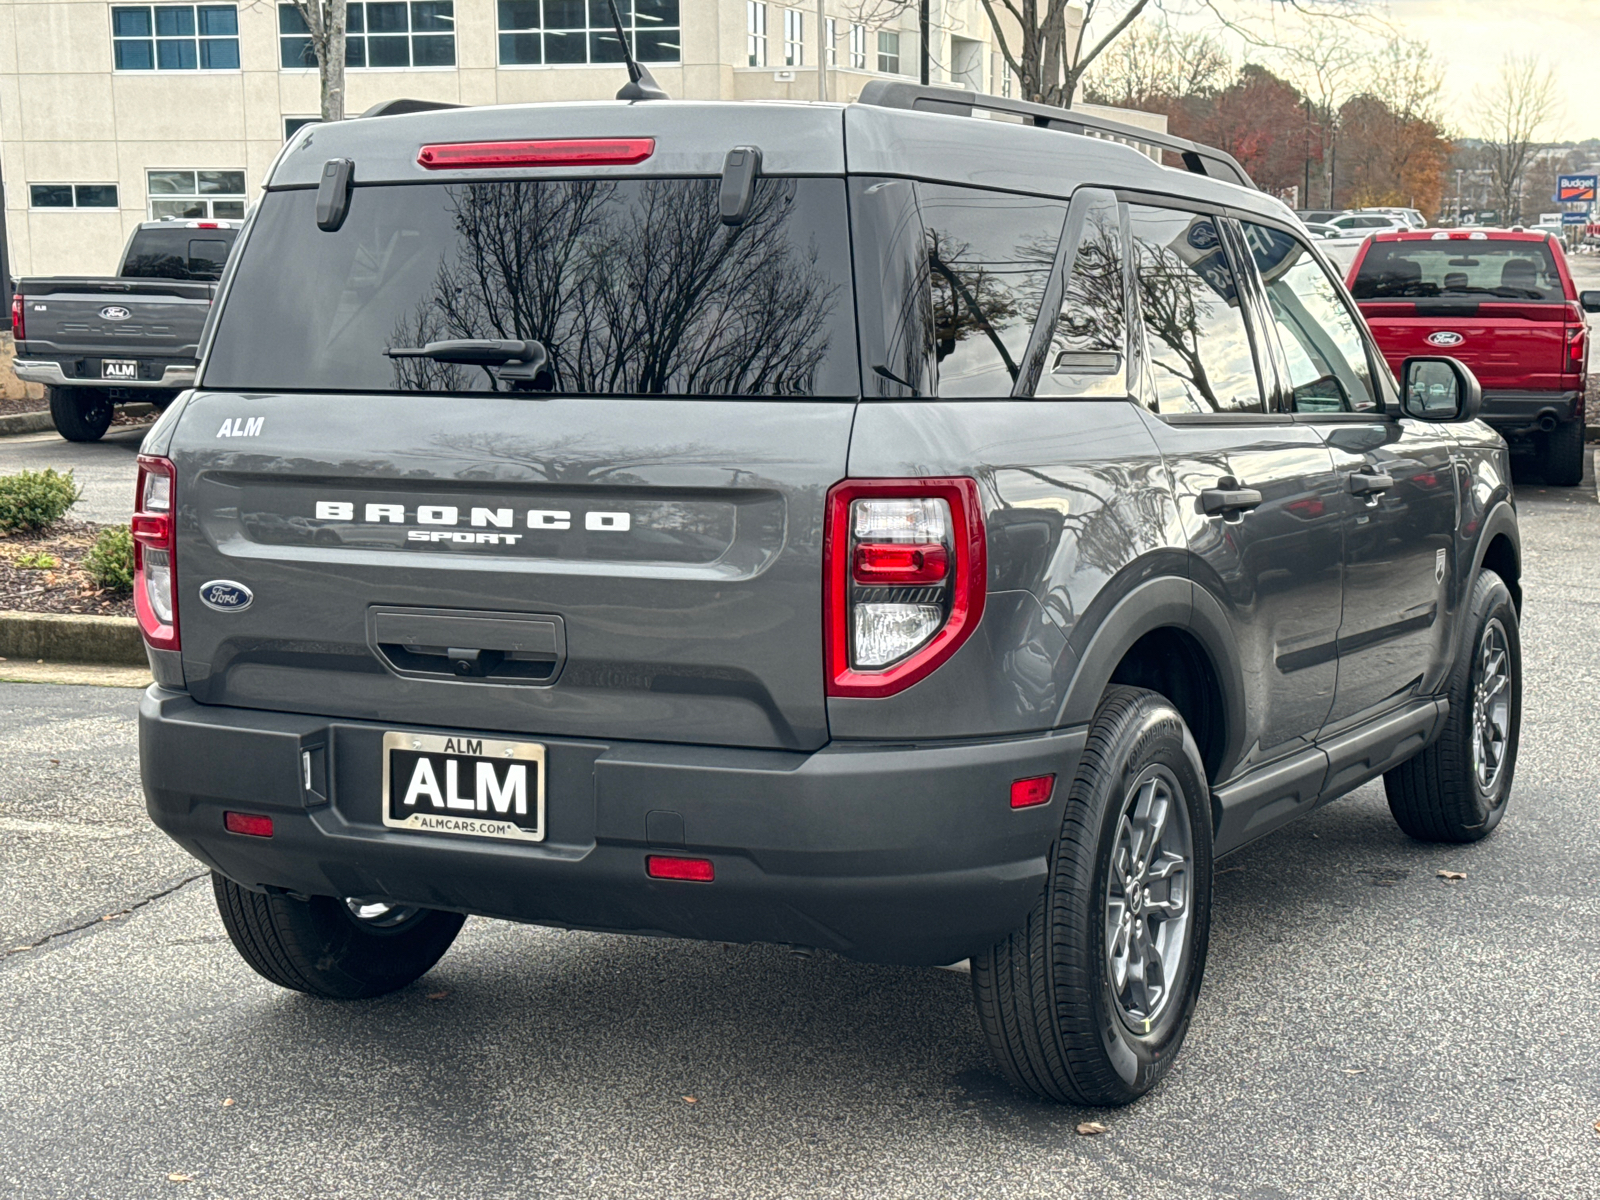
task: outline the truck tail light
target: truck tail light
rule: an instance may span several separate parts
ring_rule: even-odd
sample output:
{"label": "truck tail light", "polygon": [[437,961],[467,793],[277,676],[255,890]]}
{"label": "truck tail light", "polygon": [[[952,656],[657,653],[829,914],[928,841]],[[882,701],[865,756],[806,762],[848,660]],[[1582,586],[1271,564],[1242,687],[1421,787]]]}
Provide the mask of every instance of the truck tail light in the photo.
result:
{"label": "truck tail light", "polygon": [[147,644],[156,649],[179,650],[175,577],[175,468],[167,458],[141,455],[138,459],[135,509],[131,523],[134,551],[135,576],[134,599],[139,626]]}
{"label": "truck tail light", "polygon": [[24,310],[24,296],[20,293],[14,293],[11,308],[12,333],[16,341],[26,340]]}
{"label": "truck tail light", "polygon": [[828,494],[824,548],[825,600],[824,624],[828,695],[875,698],[896,694],[926,677],[951,656],[970,635],[982,616],[986,589],[985,536],[976,482],[968,478],[848,481],[835,485]]}
{"label": "truck tail light", "polygon": [[1573,364],[1579,364],[1584,360],[1586,345],[1586,328],[1582,325],[1568,328],[1568,351],[1569,361]]}
{"label": "truck tail light", "polygon": [[655,141],[651,136],[630,138],[555,139],[428,145],[420,148],[417,163],[427,170],[539,167],[582,167],[638,164],[653,155]]}

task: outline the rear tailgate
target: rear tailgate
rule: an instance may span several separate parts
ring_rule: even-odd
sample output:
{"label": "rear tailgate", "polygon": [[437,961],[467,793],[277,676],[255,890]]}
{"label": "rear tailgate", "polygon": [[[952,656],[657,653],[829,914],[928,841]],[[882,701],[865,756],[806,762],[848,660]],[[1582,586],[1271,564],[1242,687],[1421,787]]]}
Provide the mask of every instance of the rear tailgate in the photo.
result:
{"label": "rear tailgate", "polygon": [[193,359],[210,307],[215,285],[203,282],[77,278],[24,279],[20,282],[26,338],[17,348],[21,357],[52,359],[83,357]]}
{"label": "rear tailgate", "polygon": [[1450,355],[1471,368],[1486,390],[1555,390],[1565,386],[1567,305],[1557,302],[1511,303],[1418,302],[1360,302],[1360,307],[1387,360],[1397,376],[1404,358],[1420,355]]}

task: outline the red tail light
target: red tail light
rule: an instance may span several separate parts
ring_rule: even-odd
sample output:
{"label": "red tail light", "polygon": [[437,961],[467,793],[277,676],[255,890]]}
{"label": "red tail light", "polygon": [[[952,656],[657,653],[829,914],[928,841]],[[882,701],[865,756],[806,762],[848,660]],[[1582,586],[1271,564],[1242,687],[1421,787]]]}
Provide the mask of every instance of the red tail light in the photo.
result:
{"label": "red tail light", "polygon": [[180,650],[177,620],[175,544],[175,470],[171,460],[142,454],[138,459],[135,511],[130,524],[134,545],[135,580],[134,603],[141,632],[149,647],[168,650]]}
{"label": "red tail light", "polygon": [[712,860],[674,856],[646,855],[646,873],[653,878],[698,882],[714,882],[714,868]]}
{"label": "red tail light", "polygon": [[20,293],[15,293],[12,301],[11,310],[12,332],[15,340],[20,341],[26,340],[24,310],[24,296]]}
{"label": "red tail light", "polygon": [[653,155],[655,140],[647,138],[557,139],[429,145],[421,148],[416,161],[427,170],[439,170],[473,168],[558,167],[584,167],[608,165],[634,165]]}
{"label": "red tail light", "polygon": [[1574,364],[1578,364],[1582,362],[1585,356],[1586,342],[1586,328],[1580,325],[1568,328],[1568,347],[1569,361]]}
{"label": "red tail light", "polygon": [[985,535],[976,481],[968,478],[850,481],[835,485],[828,493],[824,549],[825,597],[824,626],[828,695],[877,698],[893,695],[924,679],[950,657],[970,635],[982,616],[986,591]]}

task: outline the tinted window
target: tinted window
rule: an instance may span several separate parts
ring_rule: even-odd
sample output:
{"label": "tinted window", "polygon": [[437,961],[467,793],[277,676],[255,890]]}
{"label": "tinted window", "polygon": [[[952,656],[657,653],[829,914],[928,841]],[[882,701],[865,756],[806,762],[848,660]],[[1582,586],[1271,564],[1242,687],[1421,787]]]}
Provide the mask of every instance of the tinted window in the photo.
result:
{"label": "tinted window", "polygon": [[1058,202],[957,187],[918,185],[932,302],[939,395],[958,397],[1008,396],[1015,385],[1062,233],[1067,206]]}
{"label": "tinted window", "polygon": [[1445,296],[1563,301],[1563,285],[1548,246],[1542,241],[1503,241],[1452,239],[1445,241],[1372,242],[1351,288],[1356,299],[1370,299]]}
{"label": "tinted window", "polygon": [[1129,209],[1139,306],[1147,341],[1151,375],[1158,411],[1164,413],[1263,412],[1264,406],[1234,274],[1214,221],[1210,216],[1132,204]]}
{"label": "tinted window", "polygon": [[1110,196],[1089,200],[1086,205],[1082,235],[1063,282],[1061,311],[1053,333],[1046,363],[1034,393],[1041,396],[1123,396],[1127,394],[1127,294],[1125,274],[1125,234],[1119,205]]}
{"label": "tinted window", "polygon": [[196,236],[196,232],[182,227],[139,230],[132,239],[120,274],[124,277],[211,281],[218,280],[237,232],[233,230],[206,230],[202,236]]}
{"label": "tinted window", "polygon": [[1370,411],[1378,406],[1366,352],[1357,324],[1339,294],[1338,288],[1304,245],[1288,233],[1246,222],[1242,227],[1267,293],[1289,370],[1293,407],[1298,412]]}
{"label": "tinted window", "polygon": [[[206,386],[321,390],[490,391],[512,386],[572,394],[859,395],[842,179],[760,180],[748,221],[734,229],[720,223],[717,179],[539,181],[358,188],[343,228],[331,235],[316,228],[314,191],[271,192],[264,199],[219,326],[206,375]],[[528,384],[507,385],[486,368],[416,358],[390,359],[384,351],[450,339],[537,339],[546,349],[549,367]]]}

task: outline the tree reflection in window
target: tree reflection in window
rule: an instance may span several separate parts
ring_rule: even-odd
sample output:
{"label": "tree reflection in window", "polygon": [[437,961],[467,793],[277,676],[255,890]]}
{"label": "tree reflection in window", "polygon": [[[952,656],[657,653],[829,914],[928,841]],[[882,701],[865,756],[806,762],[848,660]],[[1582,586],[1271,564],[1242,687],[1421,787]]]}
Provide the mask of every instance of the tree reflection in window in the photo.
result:
{"label": "tree reflection in window", "polygon": [[1149,358],[1160,413],[1261,412],[1264,406],[1232,268],[1212,217],[1142,205],[1129,205],[1140,312],[1148,336]]}
{"label": "tree reflection in window", "polygon": [[1035,395],[1091,397],[1127,395],[1127,297],[1123,227],[1118,205],[1109,194],[1102,200],[1091,200],[1085,212],[1082,235],[1072,261],[1067,265],[1059,316],[1053,332],[1044,369],[1035,388]]}
{"label": "tree reflection in window", "polygon": [[[460,338],[533,339],[545,344],[550,365],[535,387],[577,394],[816,395],[839,313],[842,269],[823,267],[814,238],[801,242],[791,222],[798,190],[832,181],[760,180],[748,219],[736,228],[721,224],[717,180],[654,179],[622,183],[596,180],[472,184],[445,188],[454,243],[442,254],[431,292],[395,325],[390,346]],[[395,386],[405,390],[480,390],[493,384],[480,369],[405,358],[394,362]],[[827,388],[854,393],[854,380],[829,379]]]}

